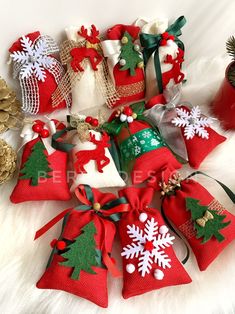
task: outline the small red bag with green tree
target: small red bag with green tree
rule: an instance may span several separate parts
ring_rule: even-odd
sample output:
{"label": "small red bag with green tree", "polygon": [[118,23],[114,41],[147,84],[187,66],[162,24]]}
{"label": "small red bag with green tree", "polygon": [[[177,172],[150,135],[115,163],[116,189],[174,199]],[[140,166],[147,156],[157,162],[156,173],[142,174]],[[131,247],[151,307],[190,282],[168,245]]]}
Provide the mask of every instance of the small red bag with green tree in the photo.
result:
{"label": "small red bag with green tree", "polygon": [[116,267],[114,260],[110,257],[116,228],[113,222],[120,219],[119,213],[130,210],[125,198],[117,198],[113,193],[103,193],[87,185],[81,185],[76,189],[75,193],[81,203],[81,205],[66,210],[60,214],[36,233],[35,239],[39,237],[57,222],[64,217],[61,235],[58,240],[53,240],[52,244],[54,247],[45,272],[37,283],[37,287],[41,289],[51,289],[62,290],[76,295],[89,300],[94,303],[102,307],[108,307],[107,280],[107,274],[108,270],[116,277],[120,277],[120,273]]}

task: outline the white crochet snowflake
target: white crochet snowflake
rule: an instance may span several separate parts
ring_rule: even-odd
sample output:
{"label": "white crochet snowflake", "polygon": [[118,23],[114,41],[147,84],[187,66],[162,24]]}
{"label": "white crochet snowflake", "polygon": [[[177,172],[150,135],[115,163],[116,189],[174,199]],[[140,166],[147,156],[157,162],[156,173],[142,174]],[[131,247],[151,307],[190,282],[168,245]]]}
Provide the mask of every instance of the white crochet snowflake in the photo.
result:
{"label": "white crochet snowflake", "polygon": [[42,38],[34,43],[26,36],[22,36],[21,41],[21,45],[24,51],[16,51],[11,54],[11,58],[12,58],[14,62],[18,63],[20,67],[20,75],[22,79],[27,78],[33,75],[40,81],[44,82],[46,77],[45,69],[49,68],[55,63],[54,58],[47,55],[47,44]]}
{"label": "white crochet snowflake", "polygon": [[159,232],[158,223],[153,218],[146,220],[145,226],[143,231],[137,226],[133,224],[132,226],[128,225],[127,228],[128,229],[127,233],[129,237],[133,242],[124,247],[121,255],[128,259],[138,258],[139,261],[138,266],[138,270],[141,274],[142,277],[149,273],[152,268],[152,264],[154,263],[163,268],[163,269],[171,267],[171,260],[167,254],[165,253],[164,248],[169,247],[173,244],[174,236],[171,236],[168,232],[161,233]]}
{"label": "white crochet snowflake", "polygon": [[150,138],[151,134],[149,131],[144,131],[143,134],[143,138]]}
{"label": "white crochet snowflake", "polygon": [[178,116],[173,119],[172,122],[175,126],[184,128],[184,134],[186,138],[187,139],[191,139],[196,135],[203,138],[207,139],[209,138],[209,134],[205,128],[205,127],[209,127],[212,122],[212,119],[207,117],[202,117],[201,115],[201,111],[199,107],[200,106],[194,106],[191,110],[190,112],[186,111],[185,109],[179,108],[176,109]]}

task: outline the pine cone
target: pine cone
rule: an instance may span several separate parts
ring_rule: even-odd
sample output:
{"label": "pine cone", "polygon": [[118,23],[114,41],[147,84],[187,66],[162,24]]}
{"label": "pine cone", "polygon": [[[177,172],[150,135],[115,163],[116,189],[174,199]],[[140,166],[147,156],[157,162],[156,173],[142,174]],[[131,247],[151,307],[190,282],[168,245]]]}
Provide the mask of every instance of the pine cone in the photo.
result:
{"label": "pine cone", "polygon": [[19,122],[22,118],[21,110],[21,106],[20,102],[16,99],[16,95],[13,91],[9,89],[6,83],[3,79],[0,78],[0,133],[2,133],[11,128],[16,127]]}
{"label": "pine cone", "polygon": [[3,139],[0,139],[0,185],[4,183],[10,179],[13,175],[16,169],[16,163],[17,157],[16,153],[11,146],[6,143]]}

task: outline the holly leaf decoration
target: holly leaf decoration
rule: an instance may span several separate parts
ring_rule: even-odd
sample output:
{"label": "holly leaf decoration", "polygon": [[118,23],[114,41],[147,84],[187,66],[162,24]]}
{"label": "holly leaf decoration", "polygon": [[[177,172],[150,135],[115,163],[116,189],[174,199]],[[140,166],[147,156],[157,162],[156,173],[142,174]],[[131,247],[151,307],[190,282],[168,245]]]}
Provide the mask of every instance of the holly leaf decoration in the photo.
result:
{"label": "holly leaf decoration", "polygon": [[93,221],[85,225],[82,229],[83,232],[77,237],[73,243],[68,246],[68,250],[64,253],[60,255],[68,260],[60,263],[61,265],[70,267],[74,268],[70,279],[79,280],[81,270],[91,274],[97,274],[92,268],[92,266],[99,266],[99,260],[100,258],[97,253],[96,247],[96,243],[94,237],[97,231],[95,225]]}
{"label": "holly leaf decoration", "polygon": [[191,218],[194,223],[194,227],[197,232],[196,239],[203,238],[202,241],[203,244],[210,240],[214,236],[220,243],[226,238],[220,232],[220,230],[228,226],[231,221],[223,222],[227,215],[220,215],[214,210],[210,210],[208,206],[201,205],[199,200],[192,198],[187,197],[186,200],[186,208],[191,211]]}
{"label": "holly leaf decoration", "polygon": [[130,75],[133,76],[137,73],[136,72],[135,69],[138,67],[143,67],[143,59],[142,59],[138,50],[136,52],[135,47],[137,46],[133,43],[133,39],[131,35],[127,32],[125,32],[123,37],[122,40],[122,44],[120,56],[119,55],[120,60],[124,60],[125,61],[125,65],[120,68],[121,71],[128,70],[130,70]]}

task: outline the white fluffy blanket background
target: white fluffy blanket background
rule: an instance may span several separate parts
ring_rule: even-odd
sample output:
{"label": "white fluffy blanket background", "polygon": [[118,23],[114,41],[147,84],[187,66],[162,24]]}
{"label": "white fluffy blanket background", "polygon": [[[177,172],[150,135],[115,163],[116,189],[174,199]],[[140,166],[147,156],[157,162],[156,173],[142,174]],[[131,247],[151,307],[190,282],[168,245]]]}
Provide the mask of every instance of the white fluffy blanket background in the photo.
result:
{"label": "white fluffy blanket background", "polygon": [[[0,187],[0,314],[27,314],[31,313],[46,314],[96,314],[103,314],[107,313],[116,314],[122,313],[135,314],[197,314],[230,314],[235,313],[235,241],[228,247],[205,272],[199,272],[193,253],[185,267],[193,279],[192,283],[188,285],[166,288],[137,297],[126,300],[121,297],[122,280],[109,277],[109,308],[104,310],[89,302],[64,292],[56,291],[39,290],[35,286],[36,281],[40,278],[45,268],[51,249],[49,244],[51,240],[59,235],[61,227],[61,222],[52,228],[48,233],[35,242],[33,240],[35,231],[64,209],[69,207],[76,201],[66,202],[33,202],[16,205],[10,204],[9,199],[10,194],[16,182],[16,178],[10,182]],[[227,57],[219,57],[213,58],[200,56],[198,51],[195,47],[198,59],[186,64],[187,76],[188,81],[183,90],[183,100],[187,100],[195,105],[199,104],[204,112],[209,112],[209,105],[222,80],[225,68],[229,61]],[[235,191],[235,132],[223,132],[218,125],[213,127],[228,137],[227,141],[219,146],[203,163],[200,170],[223,182]],[[235,207],[217,183],[209,179],[197,176],[197,180],[206,185],[209,191],[235,215]],[[18,132],[7,132],[3,137],[16,148],[19,143]],[[179,258],[182,259],[184,252],[181,244],[178,240],[174,247]],[[118,256],[120,249],[116,240],[114,256]],[[16,38],[16,30],[11,30],[12,39]],[[207,42],[216,40],[216,34],[213,38],[209,38]],[[185,174],[192,171],[188,168],[184,168]],[[200,6],[199,1],[195,1],[194,11],[196,4]],[[199,33],[193,37],[200,39]],[[208,23],[213,23],[212,18]],[[115,17],[114,22],[119,21]],[[226,19],[223,24],[226,26]],[[195,27],[194,32],[198,31]]]}

